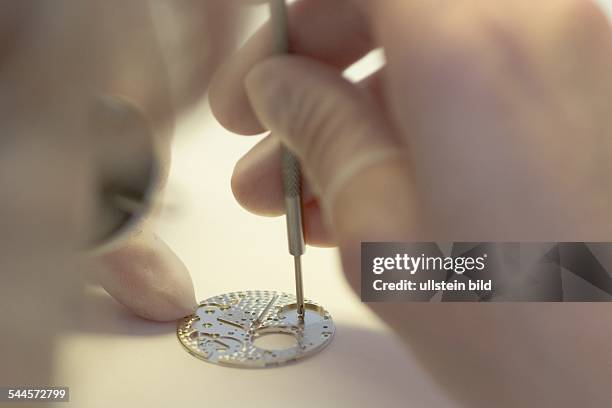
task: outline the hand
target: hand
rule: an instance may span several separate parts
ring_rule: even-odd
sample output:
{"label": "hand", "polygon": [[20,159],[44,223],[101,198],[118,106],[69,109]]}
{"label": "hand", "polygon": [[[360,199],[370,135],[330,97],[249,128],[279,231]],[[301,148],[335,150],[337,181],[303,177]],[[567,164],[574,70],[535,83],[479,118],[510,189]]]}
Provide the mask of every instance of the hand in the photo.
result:
{"label": "hand", "polygon": [[[103,214],[97,211],[99,196],[98,176],[102,167],[123,174],[146,155],[131,146],[139,133],[153,138],[158,148],[162,167],[159,182],[163,184],[168,168],[172,128],[176,114],[199,100],[207,88],[210,76],[234,42],[237,29],[237,1],[189,0],[162,2],[144,0],[79,2],[60,0],[51,3],[23,1],[6,3],[0,13],[0,116],[3,137],[0,162],[0,186],[6,199],[0,204],[0,223],[5,240],[0,251],[4,278],[34,293],[42,283],[39,274],[20,273],[18,265],[36,260],[37,265],[27,269],[48,271],[50,262],[71,256],[88,244],[92,231],[99,230]],[[141,316],[157,320],[173,320],[192,312],[196,303],[189,274],[173,253],[145,224],[111,252],[91,260],[100,266],[100,282],[110,293]],[[2,284],[1,297],[16,310],[20,310],[16,287]],[[73,276],[57,272],[57,299]],[[115,97],[126,102],[122,113],[102,102]],[[93,122],[91,111],[101,111],[110,121]],[[109,162],[100,163],[100,151]]]}
{"label": "hand", "polygon": [[[294,56],[271,57],[269,30],[266,26],[218,73],[211,90],[212,109],[221,123],[238,134],[258,134],[269,128],[272,132],[237,164],[233,181],[234,192],[240,202],[253,212],[271,215],[283,212],[278,143],[284,142],[301,158],[309,185],[305,206],[307,240],[315,244],[338,243],[348,283],[359,293],[359,245],[361,241],[610,241],[612,234],[611,142],[612,124],[608,106],[612,97],[612,34],[609,23],[593,2],[584,0],[492,2],[484,0],[448,1],[340,1],[310,0],[292,5],[290,28]],[[605,309],[595,305],[461,304],[376,304],[371,307],[399,334],[445,387],[470,406],[526,406],[532,404],[567,406],[580,402],[610,404],[605,378],[610,375],[605,341],[612,333]],[[360,83],[352,84],[342,78],[341,71],[375,47],[384,47],[387,66]]]}

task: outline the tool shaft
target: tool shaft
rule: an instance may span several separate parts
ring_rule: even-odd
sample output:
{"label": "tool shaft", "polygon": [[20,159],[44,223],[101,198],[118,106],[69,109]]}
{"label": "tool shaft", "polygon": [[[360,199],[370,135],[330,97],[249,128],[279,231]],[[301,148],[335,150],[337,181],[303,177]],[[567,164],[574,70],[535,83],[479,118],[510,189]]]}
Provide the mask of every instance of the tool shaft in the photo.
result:
{"label": "tool shaft", "polygon": [[297,310],[298,316],[302,321],[304,317],[304,307],[303,284],[301,262],[301,256],[294,256],[295,276],[296,288]]}
{"label": "tool shaft", "polygon": [[[301,168],[298,160],[286,147],[282,145],[282,175],[285,200],[287,229],[289,252],[294,256],[297,308],[299,318],[303,321],[304,313],[303,280],[301,266],[301,256],[305,250],[302,209],[301,190]],[[270,12],[275,53],[280,55],[290,53],[290,47],[288,29],[288,17],[286,0],[270,0]]]}

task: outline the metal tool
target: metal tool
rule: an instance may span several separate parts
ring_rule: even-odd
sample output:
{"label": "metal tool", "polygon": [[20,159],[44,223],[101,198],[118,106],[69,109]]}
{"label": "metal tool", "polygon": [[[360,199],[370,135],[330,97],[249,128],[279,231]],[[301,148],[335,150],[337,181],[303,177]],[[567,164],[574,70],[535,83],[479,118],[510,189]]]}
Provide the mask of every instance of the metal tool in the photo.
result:
{"label": "metal tool", "polygon": [[[301,191],[301,168],[298,160],[286,147],[282,145],[282,174],[286,212],[286,217],[289,251],[294,258],[297,307],[297,312],[300,319],[304,320],[304,306],[303,283],[301,263],[301,256],[305,250],[303,226]],[[288,30],[288,14],[285,0],[270,0],[270,13],[276,54],[286,54],[290,53]]]}

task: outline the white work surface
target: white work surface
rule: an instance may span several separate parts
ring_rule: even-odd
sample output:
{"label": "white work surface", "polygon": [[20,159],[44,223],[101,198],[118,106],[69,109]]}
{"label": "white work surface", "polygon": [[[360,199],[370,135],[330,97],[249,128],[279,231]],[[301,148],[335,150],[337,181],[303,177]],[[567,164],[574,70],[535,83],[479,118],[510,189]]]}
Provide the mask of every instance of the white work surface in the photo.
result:
{"label": "white work surface", "polygon": [[[439,391],[402,344],[383,326],[352,292],[343,277],[335,250],[310,248],[303,258],[306,296],[320,303],[330,311],[337,327],[336,337],[329,347],[315,356],[284,367],[251,370],[221,367],[201,361],[186,352],[176,338],[176,323],[157,324],[134,317],[102,291],[83,306],[79,325],[62,340],[57,356],[57,371],[54,382],[71,387],[71,403],[66,405],[80,408],[135,407],[236,407],[240,406],[273,407],[369,407],[374,406],[443,407],[454,406],[444,400]],[[235,202],[230,189],[230,178],[235,161],[255,142],[255,138],[244,138],[229,134],[219,127],[204,105],[183,121],[178,132],[172,172],[168,188],[167,208],[160,217],[157,231],[179,255],[191,271],[198,299],[233,291],[255,289],[294,292],[292,259],[287,251],[284,219],[261,218],[248,213]]]}
{"label": "white work surface", "polygon": [[[201,361],[186,352],[176,338],[176,323],[157,324],[134,317],[102,291],[90,298],[81,311],[82,317],[73,330],[64,336],[56,356],[55,384],[71,387],[71,403],[54,405],[80,408],[135,407],[391,407],[455,407],[420,366],[408,348],[399,342],[353,294],[344,280],[335,250],[309,248],[303,259],[306,297],[317,301],[331,312],[337,327],[336,337],[328,348],[313,357],[284,367],[252,370],[221,367]],[[198,299],[233,291],[256,289],[293,292],[294,288],[292,260],[287,252],[284,219],[259,218],[246,212],[234,201],[230,188],[230,178],[235,161],[254,144],[255,139],[233,136],[219,127],[204,104],[186,117],[179,126],[167,196],[167,207],[159,219],[157,231],[179,255],[191,271]],[[612,1],[602,0],[608,9],[612,9]]]}

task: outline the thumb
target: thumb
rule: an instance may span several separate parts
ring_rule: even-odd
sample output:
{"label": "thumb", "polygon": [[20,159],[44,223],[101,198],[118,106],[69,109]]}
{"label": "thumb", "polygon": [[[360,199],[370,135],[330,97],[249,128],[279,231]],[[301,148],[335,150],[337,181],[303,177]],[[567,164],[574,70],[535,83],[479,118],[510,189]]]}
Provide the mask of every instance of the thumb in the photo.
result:
{"label": "thumb", "polygon": [[359,242],[370,240],[406,240],[413,236],[415,228],[415,202],[408,170],[407,155],[379,107],[369,94],[343,78],[339,72],[314,61],[294,56],[282,56],[270,59],[256,66],[245,78],[246,90],[258,119],[300,159],[306,176],[322,202],[325,220],[340,245],[346,270],[350,268],[349,282],[358,277]]}
{"label": "thumb", "polygon": [[97,271],[97,277],[102,287],[119,302],[139,316],[148,319],[158,321],[172,321],[193,313],[197,305],[192,281],[187,268],[167,245],[149,229],[145,229],[132,235],[125,245],[111,252],[101,255],[94,259],[94,264],[98,266]]}

